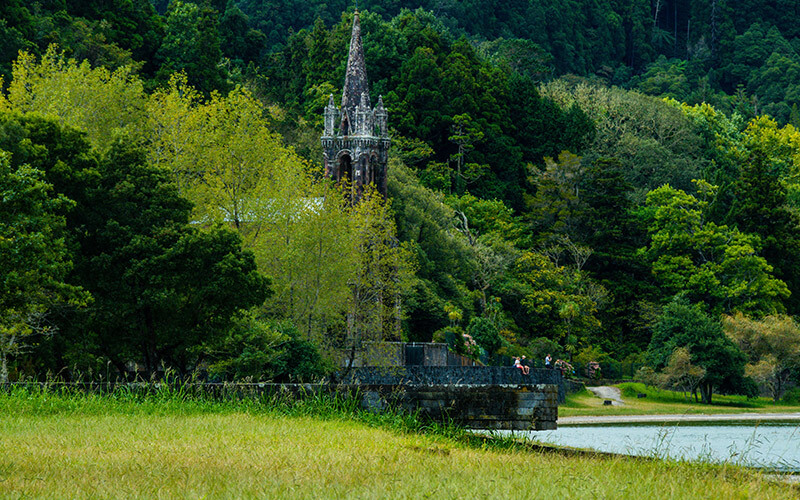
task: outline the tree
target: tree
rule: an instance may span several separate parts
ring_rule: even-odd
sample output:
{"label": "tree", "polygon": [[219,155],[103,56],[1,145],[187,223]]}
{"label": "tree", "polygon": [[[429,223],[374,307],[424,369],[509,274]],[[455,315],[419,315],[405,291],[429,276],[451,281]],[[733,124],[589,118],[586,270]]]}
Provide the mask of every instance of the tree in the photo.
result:
{"label": "tree", "polygon": [[545,158],[545,168],[541,170],[532,167],[530,180],[535,186],[535,194],[526,200],[529,210],[526,216],[532,223],[530,244],[548,244],[562,236],[579,239],[585,202],[583,200],[582,182],[586,174],[586,166],[582,164],[580,157],[567,151],[561,151],[557,161],[550,157]]}
{"label": "tree", "polygon": [[394,223],[388,204],[371,185],[351,210],[351,229],[355,245],[350,249],[356,257],[354,272],[349,278],[348,283],[351,293],[347,303],[347,346],[351,349],[347,366],[352,366],[356,347],[367,341],[400,340],[401,299],[410,282],[409,277],[413,270],[408,249],[397,241]]}
{"label": "tree", "polygon": [[261,52],[265,46],[266,38],[262,32],[249,28],[249,18],[233,2],[229,2],[219,22],[220,45],[223,55],[231,59],[237,59],[245,63],[258,60]]}
{"label": "tree", "polygon": [[510,209],[498,200],[481,200],[467,193],[459,198],[454,197],[448,198],[447,202],[454,207],[457,221],[457,228],[471,248],[474,264],[472,282],[480,296],[480,314],[487,314],[489,307],[489,290],[496,285],[518,256],[518,251],[512,242],[517,239],[521,230]]}
{"label": "tree", "polygon": [[[463,309],[468,307],[469,297],[465,285],[472,277],[476,266],[467,239],[456,227],[457,219],[454,211],[445,201],[443,194],[424,187],[411,169],[394,157],[390,159],[388,173],[388,194],[392,202],[398,239],[406,244],[412,253],[417,268],[403,306],[406,313],[405,323],[409,340],[430,341],[433,333],[446,326],[448,322],[445,312],[445,303],[450,302],[457,304]],[[458,207],[471,216],[475,212],[466,207]],[[489,227],[491,215],[485,224],[479,224],[479,228]],[[497,219],[510,220],[510,214]],[[470,220],[476,220],[480,217],[473,216]]]}
{"label": "tree", "polygon": [[685,394],[690,393],[695,394],[695,400],[697,400],[696,390],[706,374],[706,370],[691,363],[691,354],[688,348],[684,347],[676,347],[669,359],[669,361],[662,371],[660,384],[662,387],[673,388],[677,388]]}
{"label": "tree", "polygon": [[[761,246],[760,238],[723,225],[719,225],[707,219],[708,202],[666,185],[648,193],[645,215],[650,235],[650,244],[640,252],[652,263],[652,274],[672,293],[683,292],[694,301],[707,303],[714,313],[738,311],[766,314],[784,310],[781,300],[789,296],[786,284],[772,275],[773,269],[759,253]],[[700,194],[706,197],[713,197],[717,187],[701,181],[696,181]]]}
{"label": "tree", "polygon": [[690,87],[686,75],[686,60],[668,59],[662,55],[654,62],[647,66],[646,71],[640,76],[633,79],[631,83],[640,91],[645,94],[655,96],[668,97],[682,101],[686,101],[690,91]]}
{"label": "tree", "polygon": [[546,157],[556,158],[563,150],[578,154],[583,153],[594,138],[595,130],[594,122],[577,103],[561,105],[548,96],[543,95],[532,79],[513,73],[508,76],[509,95],[514,97],[508,104],[512,125],[510,133],[521,149],[523,162],[541,166]]}
{"label": "tree", "polygon": [[28,165],[12,167],[8,153],[0,151],[0,274],[3,278],[0,282],[0,384],[7,383],[9,378],[8,359],[24,350],[33,334],[52,334],[57,327],[47,318],[52,309],[60,304],[77,306],[86,304],[89,297],[84,291],[64,281],[72,265],[64,234],[65,227],[64,208],[75,205],[63,195],[53,194],[51,185],[45,182],[43,173]]}
{"label": "tree", "polygon": [[765,152],[757,147],[753,147],[742,167],[742,173],[732,188],[733,202],[727,218],[742,231],[760,235],[762,242],[762,255],[774,268],[774,275],[786,283],[791,294],[785,301],[789,313],[794,314],[800,311],[800,218],[789,207],[783,180],[787,178],[780,175],[779,166],[769,158]]}
{"label": "tree", "polygon": [[13,77],[8,88],[8,102],[10,107],[22,113],[35,113],[57,119],[60,124],[85,131],[90,142],[101,150],[106,150],[114,139],[115,134],[128,134],[135,138],[143,126],[145,98],[143,84],[131,66],[124,66],[112,71],[102,67],[92,67],[88,61],[79,62],[68,58],[52,44],[39,60],[29,53],[22,53],[13,65]]}
{"label": "tree", "polygon": [[635,200],[642,200],[646,192],[664,184],[685,190],[690,188],[692,179],[700,178],[710,161],[698,135],[694,132],[691,121],[684,115],[676,103],[617,88],[607,88],[583,82],[572,83],[564,79],[552,81],[541,87],[541,94],[564,108],[577,104],[595,124],[593,140],[588,149],[597,156],[618,159],[625,179],[634,187]]}
{"label": "tree", "polygon": [[222,57],[218,27],[218,12],[206,4],[202,6],[190,2],[177,1],[170,3],[163,41],[154,57],[160,66],[156,75],[157,79],[163,82],[169,81],[171,75],[177,72],[185,72],[190,85],[207,94],[214,90],[221,91],[226,90],[227,84],[224,72],[219,64]]}
{"label": "tree", "polygon": [[480,347],[484,349],[489,356],[493,355],[503,346],[503,341],[499,333],[497,326],[494,321],[487,317],[473,317],[470,321],[467,327],[466,332]]}
{"label": "tree", "polygon": [[349,292],[347,283],[355,265],[356,256],[349,250],[355,245],[349,225],[348,207],[338,191],[326,182],[315,182],[315,168],[283,144],[264,116],[262,105],[247,91],[236,89],[226,96],[214,95],[205,100],[183,77],[175,77],[167,88],[155,93],[148,107],[151,112],[149,127],[150,140],[148,154],[150,161],[172,172],[182,194],[194,202],[193,220],[206,224],[213,223],[230,225],[238,232],[246,248],[253,252],[260,270],[271,277],[274,294],[268,305],[269,313],[293,320],[304,337],[320,343],[331,325],[339,323]]}
{"label": "tree", "polygon": [[768,387],[776,403],[781,398],[789,381],[800,366],[800,327],[795,320],[788,316],[779,316],[771,315],[759,320],[746,317],[740,313],[730,316],[723,316],[723,327],[725,332],[750,359],[746,368],[747,374]]}
{"label": "tree", "polygon": [[238,311],[260,305],[268,294],[268,281],[257,272],[254,255],[241,249],[241,240],[233,231],[216,226],[203,229],[188,224],[191,204],[179,196],[166,170],[148,165],[142,149],[121,140],[113,145],[101,163],[99,183],[87,185],[87,202],[79,207],[77,243],[79,247],[71,280],[91,292],[95,299],[93,307],[77,316],[71,337],[86,350],[108,359],[123,374],[126,361],[135,361],[151,373],[165,366],[185,373],[194,369],[203,359],[203,346],[212,346],[228,332]]}
{"label": "tree", "polygon": [[637,255],[637,250],[647,239],[646,230],[634,216],[634,205],[630,197],[633,187],[624,180],[618,160],[601,158],[590,163],[581,182],[583,208],[576,235],[571,237],[592,249],[592,253],[584,268],[590,276],[608,290],[609,300],[599,315],[603,327],[592,339],[593,344],[600,345],[607,351],[620,358],[646,349],[650,336],[646,315],[662,297],[654,281],[649,264]]}
{"label": "tree", "polygon": [[473,163],[466,163],[467,154],[475,147],[475,143],[480,142],[484,136],[483,132],[476,126],[468,113],[453,116],[452,134],[447,139],[457,145],[457,152],[451,156],[450,160],[455,161],[456,167],[456,171],[454,175],[455,187],[456,194],[463,194],[467,184],[476,180],[487,167]]}
{"label": "tree", "polygon": [[553,69],[552,64],[554,59],[542,47],[528,39],[520,38],[509,39],[499,38],[495,40],[482,42],[479,46],[480,53],[497,65],[506,65],[516,73],[536,81],[544,79],[552,75]]}
{"label": "tree", "polygon": [[[571,353],[576,352],[578,347],[600,324],[596,314],[606,301],[607,293],[603,287],[591,280],[581,268],[585,261],[585,249],[566,243],[565,247],[552,247],[548,249],[548,254],[530,251],[526,252],[517,260],[514,272],[514,281],[505,285],[505,294],[511,294],[507,299],[511,305],[518,299],[533,322],[532,332],[548,332],[552,338],[561,340],[566,350]],[[562,264],[562,258],[566,263]]]}
{"label": "tree", "polygon": [[720,322],[714,319],[703,310],[702,305],[689,303],[686,299],[678,297],[667,304],[655,325],[648,351],[649,360],[656,369],[661,369],[668,365],[671,357],[677,348],[686,348],[691,353],[690,362],[706,371],[699,384],[702,402],[711,404],[713,390],[726,390],[741,393],[748,393],[748,388],[744,376],[745,355],[724,333]]}

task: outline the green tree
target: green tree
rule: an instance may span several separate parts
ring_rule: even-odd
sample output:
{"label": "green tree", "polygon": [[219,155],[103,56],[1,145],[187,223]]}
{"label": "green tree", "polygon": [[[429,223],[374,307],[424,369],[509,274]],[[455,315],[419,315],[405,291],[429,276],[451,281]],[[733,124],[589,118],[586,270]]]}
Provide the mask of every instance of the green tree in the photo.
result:
{"label": "green tree", "polygon": [[577,104],[596,125],[592,143],[588,147],[594,156],[619,159],[625,180],[634,187],[634,201],[642,201],[646,192],[664,184],[669,184],[679,189],[690,189],[692,179],[701,178],[709,162],[701,141],[693,129],[691,121],[686,117],[676,103],[617,88],[608,88],[580,81],[574,82],[560,78],[541,87],[542,95],[551,99],[563,108]]}
{"label": "green tree", "polygon": [[364,193],[357,204],[352,207],[350,219],[354,245],[350,250],[356,256],[354,273],[349,277],[348,283],[351,293],[347,302],[347,316],[346,345],[351,348],[347,366],[352,366],[356,346],[366,341],[400,340],[401,311],[399,306],[404,293],[410,283],[409,278],[413,270],[410,254],[405,246],[397,242],[394,221],[387,203],[378,192],[370,187]]}
{"label": "green tree", "polygon": [[[576,352],[579,344],[584,343],[587,339],[600,325],[597,315],[598,310],[605,304],[608,291],[588,277],[582,268],[586,261],[587,253],[586,249],[565,241],[565,247],[549,247],[545,253],[527,251],[517,260],[514,271],[514,280],[504,286],[504,302],[513,306],[516,301],[524,308],[524,313],[530,316],[528,330],[534,334],[541,332],[548,332],[551,338],[560,340],[564,348],[572,355]],[[527,323],[516,321],[521,326]]]}
{"label": "green tree", "polygon": [[495,64],[508,67],[516,73],[534,80],[541,80],[551,76],[553,69],[553,58],[541,47],[530,40],[522,38],[509,39],[499,38],[495,40],[482,42],[479,46],[479,52]]}
{"label": "green tree", "polygon": [[166,83],[174,72],[186,72],[190,85],[207,94],[215,90],[223,92],[227,88],[226,76],[220,65],[222,56],[218,26],[218,12],[209,6],[199,6],[192,2],[175,1],[170,4],[166,22],[164,39],[154,58],[160,66],[155,78]]}
{"label": "green tree", "polygon": [[102,67],[94,68],[86,61],[81,62],[68,58],[54,46],[50,46],[40,60],[28,53],[22,53],[13,65],[13,77],[8,90],[8,107],[23,113],[35,113],[57,119],[61,124],[85,131],[90,143],[104,151],[114,139],[115,134],[129,134],[135,137],[141,129],[145,119],[144,110],[145,98],[143,84],[130,66],[123,67],[110,71]]}
{"label": "green tree", "polygon": [[745,355],[724,333],[720,322],[708,315],[699,304],[690,304],[685,298],[676,298],[667,305],[655,325],[648,351],[650,362],[658,369],[666,367],[677,348],[687,348],[691,355],[690,362],[706,371],[699,384],[702,402],[710,405],[714,390],[748,393],[749,389],[744,377]]}
{"label": "green tree", "polygon": [[483,348],[489,356],[493,355],[503,346],[503,340],[494,321],[487,317],[473,317],[470,321],[466,330],[466,334],[471,336],[479,346]]}
{"label": "green tree", "polygon": [[250,28],[249,19],[235,3],[229,2],[219,22],[220,45],[223,55],[228,58],[241,61],[245,63],[259,60],[261,52],[266,45],[266,36],[258,30]]}
{"label": "green tree", "polygon": [[645,94],[656,96],[667,97],[683,101],[685,101],[690,91],[690,87],[686,75],[686,60],[673,59],[669,60],[663,54],[655,62],[648,65],[646,71],[640,76],[633,79],[630,83],[640,91]]}
{"label": "green tree", "polygon": [[788,313],[793,314],[800,310],[800,218],[789,208],[786,192],[777,167],[763,151],[753,148],[742,167],[742,173],[732,189],[733,202],[728,215],[728,220],[742,231],[759,235],[762,242],[762,255],[774,268],[774,276],[786,283],[791,294],[785,301]]}
{"label": "green tree", "polygon": [[476,180],[487,167],[473,163],[468,163],[466,160],[468,153],[475,147],[475,143],[481,141],[484,136],[483,132],[475,125],[468,113],[453,116],[452,134],[447,139],[457,145],[457,152],[450,157],[450,160],[455,162],[456,167],[456,171],[454,175],[455,187],[456,194],[463,194],[467,184]]}
{"label": "green tree", "polygon": [[146,164],[144,151],[122,141],[114,144],[100,165],[100,178],[97,184],[88,186],[87,203],[79,207],[80,231],[76,240],[79,246],[71,279],[92,293],[95,299],[94,307],[80,314],[73,335],[81,344],[110,360],[121,373],[125,372],[125,361],[134,360],[152,372],[165,365],[184,373],[195,368],[203,358],[202,346],[215,344],[231,327],[233,318],[237,311],[260,305],[267,296],[267,280],[258,274],[252,253],[242,251],[239,236],[230,230],[217,227],[201,230],[188,224],[191,204],[179,196],[166,171]]}
{"label": "green tree", "polygon": [[749,318],[740,313],[730,316],[724,316],[722,322],[725,333],[750,358],[746,368],[747,374],[768,387],[776,403],[781,398],[789,382],[800,366],[800,327],[795,320],[788,316],[768,316],[760,320]]}
{"label": "green tree", "polygon": [[677,347],[670,356],[667,364],[664,368],[660,378],[660,386],[667,388],[676,388],[682,391],[684,394],[689,393],[695,394],[695,400],[697,400],[696,390],[706,375],[706,369],[691,363],[691,353],[687,347]]}
{"label": "green tree", "polygon": [[[786,284],[772,275],[773,269],[759,253],[761,246],[760,238],[723,225],[719,225],[707,219],[708,202],[666,185],[648,193],[645,215],[650,235],[650,245],[641,252],[652,264],[652,273],[670,293],[684,292],[695,302],[706,302],[714,313],[738,311],[766,314],[784,310],[782,302],[789,294]],[[697,181],[698,188],[704,197],[713,197],[716,187],[702,181]]]}
{"label": "green tree", "polygon": [[354,268],[356,256],[350,250],[354,244],[349,226],[349,212],[344,200],[332,186],[315,180],[315,169],[284,144],[264,116],[261,104],[247,91],[236,89],[226,96],[214,95],[206,100],[181,77],[175,77],[167,88],[154,94],[148,108],[150,112],[148,157],[152,163],[171,171],[183,194],[195,203],[193,219],[205,223],[229,224],[239,233],[246,248],[254,252],[260,270],[271,277],[275,293],[268,307],[272,314],[292,319],[305,337],[319,343],[330,325],[338,321],[349,293],[347,283]]}
{"label": "green tree", "polygon": [[637,250],[647,239],[646,230],[634,216],[634,205],[630,198],[632,186],[624,180],[620,164],[616,159],[599,158],[588,165],[582,183],[582,198],[584,205],[578,232],[573,238],[593,251],[584,268],[590,276],[609,291],[608,302],[598,316],[604,327],[591,339],[593,343],[620,358],[646,349],[650,336],[646,315],[661,298],[661,293],[654,282],[649,264],[637,256]]}
{"label": "green tree", "polygon": [[327,367],[321,355],[317,345],[306,340],[290,321],[282,321],[263,319],[251,310],[237,317],[233,327],[224,339],[209,352],[209,371],[215,378],[227,380],[289,381],[293,382],[319,380],[325,373]]}
{"label": "green tree", "polygon": [[527,198],[526,202],[529,210],[525,216],[531,223],[530,239],[534,239],[528,245],[548,244],[559,237],[580,238],[579,234],[583,220],[583,213],[585,209],[584,194],[582,183],[586,174],[586,166],[582,163],[581,158],[564,150],[559,155],[557,161],[550,157],[545,158],[545,168],[541,170],[532,167],[530,181],[535,187],[535,194]]}
{"label": "green tree", "polygon": [[533,80],[514,73],[508,76],[509,96],[514,96],[508,103],[510,118],[513,124],[509,132],[521,149],[522,161],[539,166],[543,164],[544,158],[549,157],[555,158],[563,151],[570,151],[577,154],[582,153],[593,140],[595,132],[595,123],[576,102],[563,107],[549,97],[543,95]]}
{"label": "green tree", "polygon": [[412,280],[411,289],[404,299],[408,339],[416,341],[430,341],[434,332],[448,325],[448,319],[445,313],[445,303],[450,302],[457,304],[462,308],[468,308],[468,292],[465,285],[471,278],[475,265],[468,243],[462,232],[457,230],[455,210],[446,204],[443,194],[424,187],[411,169],[400,163],[398,159],[391,158],[388,171],[388,192],[395,218],[398,239],[407,244],[416,264],[416,273]]}
{"label": "green tree", "polygon": [[12,167],[8,153],[0,151],[0,274],[3,278],[0,282],[0,383],[7,383],[9,379],[8,360],[26,349],[32,336],[52,334],[58,329],[48,316],[60,304],[85,305],[89,296],[78,287],[69,285],[65,279],[72,265],[64,234],[65,227],[64,208],[75,205],[62,195],[53,194],[51,185],[45,182],[43,173],[28,165]]}

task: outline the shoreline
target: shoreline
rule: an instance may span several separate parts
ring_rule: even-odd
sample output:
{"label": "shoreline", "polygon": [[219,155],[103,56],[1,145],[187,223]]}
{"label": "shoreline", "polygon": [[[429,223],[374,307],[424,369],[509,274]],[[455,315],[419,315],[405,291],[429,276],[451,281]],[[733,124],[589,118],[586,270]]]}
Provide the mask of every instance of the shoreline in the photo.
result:
{"label": "shoreline", "polygon": [[706,422],[715,423],[756,422],[770,422],[789,423],[796,422],[800,425],[800,411],[791,413],[749,413],[727,414],[666,414],[644,415],[619,415],[597,416],[581,416],[559,417],[557,421],[558,426],[606,425],[627,424],[657,424],[680,423],[702,423]]}

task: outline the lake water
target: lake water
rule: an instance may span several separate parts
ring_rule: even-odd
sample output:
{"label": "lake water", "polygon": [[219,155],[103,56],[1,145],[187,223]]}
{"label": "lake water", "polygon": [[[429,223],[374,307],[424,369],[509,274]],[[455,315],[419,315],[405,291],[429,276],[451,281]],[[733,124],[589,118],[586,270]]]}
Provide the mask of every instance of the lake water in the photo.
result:
{"label": "lake water", "polygon": [[683,460],[698,460],[721,463],[727,463],[792,472],[800,472],[800,422],[788,423],[712,425],[707,423],[699,424],[628,425],[576,426],[561,426],[555,431],[542,431],[526,433],[529,438],[537,442],[639,456],[653,456]]}

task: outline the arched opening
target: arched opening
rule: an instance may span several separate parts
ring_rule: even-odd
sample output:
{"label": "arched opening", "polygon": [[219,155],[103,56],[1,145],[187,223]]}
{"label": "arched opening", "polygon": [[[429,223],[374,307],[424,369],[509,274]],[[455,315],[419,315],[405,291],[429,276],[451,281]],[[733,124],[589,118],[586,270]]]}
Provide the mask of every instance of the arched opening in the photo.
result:
{"label": "arched opening", "polygon": [[340,181],[346,179],[352,179],[352,161],[351,157],[348,153],[344,153],[339,156],[339,160],[335,180]]}

